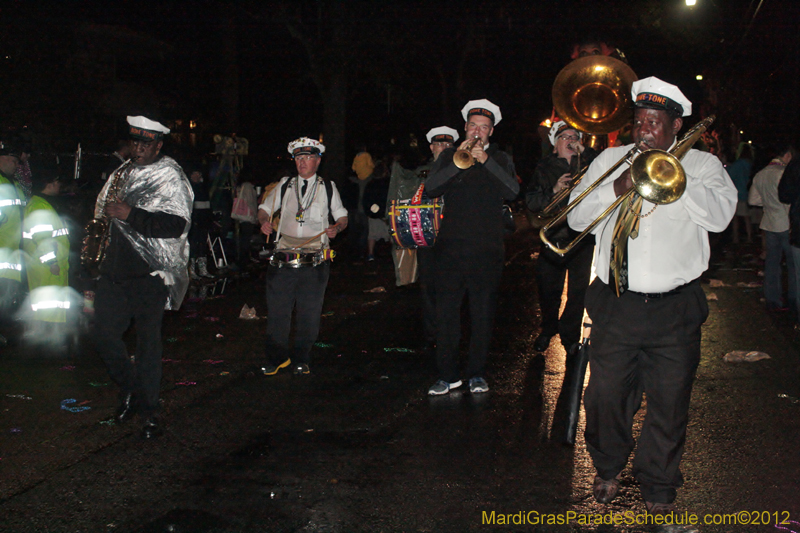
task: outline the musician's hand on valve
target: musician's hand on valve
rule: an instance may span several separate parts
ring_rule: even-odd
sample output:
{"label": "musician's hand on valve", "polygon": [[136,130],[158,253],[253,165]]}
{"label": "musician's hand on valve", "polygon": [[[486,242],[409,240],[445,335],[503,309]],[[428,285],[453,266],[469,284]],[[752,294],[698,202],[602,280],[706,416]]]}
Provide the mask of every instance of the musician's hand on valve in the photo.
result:
{"label": "musician's hand on valve", "polygon": [[631,177],[630,168],[627,168],[614,182],[614,191],[616,196],[618,197],[626,193],[633,185],[632,179]]}
{"label": "musician's hand on valve", "polygon": [[572,180],[572,177],[570,173],[566,173],[560,176],[553,188],[553,193],[557,193],[556,194],[565,189],[569,186]]}
{"label": "musician's hand on valve", "polygon": [[484,164],[488,158],[488,154],[485,151],[483,147],[483,143],[479,141],[475,145],[472,150],[471,153],[477,162]]}
{"label": "musician's hand on valve", "polygon": [[469,148],[469,144],[474,141],[473,140],[472,138],[467,138],[460,144],[457,150],[466,150]]}
{"label": "musician's hand on valve", "polygon": [[111,202],[105,205],[105,212],[108,216],[122,220],[127,220],[128,217],[131,211],[131,206],[124,202]]}

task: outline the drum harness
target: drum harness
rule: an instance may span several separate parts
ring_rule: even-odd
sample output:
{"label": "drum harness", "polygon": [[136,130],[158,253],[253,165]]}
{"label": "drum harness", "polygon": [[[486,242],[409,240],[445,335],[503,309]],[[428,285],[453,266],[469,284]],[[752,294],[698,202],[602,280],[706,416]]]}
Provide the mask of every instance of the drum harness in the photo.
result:
{"label": "drum harness", "polygon": [[[291,183],[295,182],[296,196],[297,194],[298,212],[297,214],[298,222],[302,224],[305,210],[307,210],[313,200],[314,196],[312,196],[308,206],[304,207],[302,205],[302,199],[300,198],[299,181],[299,176],[297,177],[288,179],[281,187],[281,203],[282,205],[287,191]],[[318,179],[322,180],[325,187],[328,203],[328,217],[330,222],[335,223],[333,219],[331,211],[332,197],[333,192],[332,185],[330,181],[318,176]],[[314,186],[316,189],[316,181]]]}

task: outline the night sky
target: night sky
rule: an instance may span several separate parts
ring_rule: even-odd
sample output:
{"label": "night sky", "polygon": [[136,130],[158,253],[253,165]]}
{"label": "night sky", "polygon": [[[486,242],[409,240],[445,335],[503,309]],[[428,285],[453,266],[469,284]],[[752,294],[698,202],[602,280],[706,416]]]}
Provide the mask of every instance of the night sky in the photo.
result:
{"label": "night sky", "polygon": [[3,57],[0,126],[4,135],[23,127],[39,146],[62,151],[80,140],[89,150],[104,151],[124,132],[124,115],[146,113],[168,121],[182,121],[176,129],[188,133],[188,120],[197,121],[196,148],[174,147],[186,151],[208,151],[212,134],[234,131],[250,140],[252,160],[266,163],[284,152],[288,141],[301,135],[318,136],[325,131],[325,100],[319,86],[342,72],[346,81],[345,124],[337,129],[344,137],[344,158],[351,158],[355,143],[366,142],[376,151],[391,150],[390,139],[404,145],[411,133],[421,139],[430,127],[445,124],[461,129],[460,109],[468,99],[487,97],[502,107],[504,118],[494,138],[513,151],[522,168],[535,162],[540,149],[536,125],[550,115],[552,82],[568,60],[572,46],[579,38],[596,37],[622,50],[639,78],[654,75],[679,85],[697,109],[686,122],[691,126],[706,114],[715,112],[720,136],[734,142],[732,132],[744,130],[744,139],[765,144],[796,136],[800,102],[800,2],[785,0],[700,0],[690,9],[683,0],[584,1],[576,0],[428,2],[328,1],[291,2],[202,0],[191,2],[119,1],[3,2],[0,8],[4,30],[0,34]]}

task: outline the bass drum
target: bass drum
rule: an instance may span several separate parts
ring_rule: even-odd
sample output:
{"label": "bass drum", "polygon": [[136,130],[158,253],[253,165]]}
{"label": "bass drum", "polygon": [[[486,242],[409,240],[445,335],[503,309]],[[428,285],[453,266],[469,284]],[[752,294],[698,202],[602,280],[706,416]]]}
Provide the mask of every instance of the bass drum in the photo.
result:
{"label": "bass drum", "polygon": [[444,203],[441,198],[430,199],[426,194],[422,183],[411,199],[392,201],[388,213],[392,237],[397,245],[402,248],[409,248],[432,247],[438,234],[443,212]]}

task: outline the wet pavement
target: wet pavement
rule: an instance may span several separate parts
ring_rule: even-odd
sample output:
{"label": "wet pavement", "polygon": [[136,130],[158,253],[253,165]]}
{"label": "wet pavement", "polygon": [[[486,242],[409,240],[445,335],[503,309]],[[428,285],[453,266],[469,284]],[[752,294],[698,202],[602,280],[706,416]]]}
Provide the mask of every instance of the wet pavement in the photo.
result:
{"label": "wet pavement", "polygon": [[[166,314],[162,395],[166,435],[152,442],[139,439],[140,420],[121,425],[104,423],[116,408],[116,391],[86,336],[75,353],[67,356],[47,355],[19,345],[2,348],[0,360],[0,530],[27,532],[175,532],[524,531],[639,532],[653,529],[635,525],[596,525],[598,518],[640,518],[644,506],[629,468],[625,470],[620,494],[610,506],[595,503],[590,493],[593,471],[580,431],[574,448],[550,438],[553,413],[563,377],[565,353],[556,336],[544,356],[531,349],[540,325],[533,272],[538,248],[532,232],[522,230],[510,238],[488,374],[490,392],[481,396],[458,391],[444,397],[427,397],[427,389],[437,378],[433,358],[422,351],[418,287],[397,288],[386,248],[375,263],[356,263],[344,254],[333,263],[318,346],[314,347],[311,376],[263,376],[257,370],[263,350],[265,319],[263,268],[255,264],[244,273],[193,291],[181,311]],[[727,245],[719,249],[704,285],[712,314],[703,329],[703,356],[694,390],[688,441],[682,466],[685,482],[677,501],[680,511],[718,522],[744,510],[750,525],[699,525],[702,532],[800,531],[800,358],[791,316],[766,313],[760,300],[757,251],[752,245]],[[721,357],[734,350],[762,351],[771,357],[757,362],[727,363]],[[571,525],[535,524],[537,518],[563,519],[573,512]],[[239,319],[244,304],[254,308],[260,319]]]}

